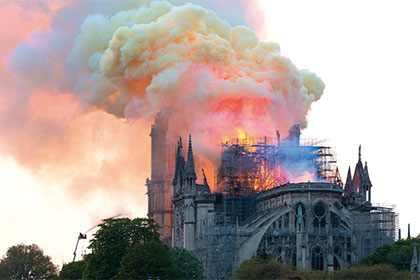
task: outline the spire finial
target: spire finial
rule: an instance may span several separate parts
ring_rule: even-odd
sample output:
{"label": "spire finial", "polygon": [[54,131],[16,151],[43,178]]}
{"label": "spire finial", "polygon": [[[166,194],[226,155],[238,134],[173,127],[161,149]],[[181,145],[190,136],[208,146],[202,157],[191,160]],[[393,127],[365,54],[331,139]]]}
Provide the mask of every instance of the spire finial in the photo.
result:
{"label": "spire finial", "polygon": [[358,154],[359,158],[359,161],[361,161],[361,145],[359,145],[359,156]]}
{"label": "spire finial", "polygon": [[187,159],[187,172],[195,178],[193,179],[197,179],[197,177],[195,171],[194,162],[192,146],[191,135],[190,133],[189,136],[188,150]]}

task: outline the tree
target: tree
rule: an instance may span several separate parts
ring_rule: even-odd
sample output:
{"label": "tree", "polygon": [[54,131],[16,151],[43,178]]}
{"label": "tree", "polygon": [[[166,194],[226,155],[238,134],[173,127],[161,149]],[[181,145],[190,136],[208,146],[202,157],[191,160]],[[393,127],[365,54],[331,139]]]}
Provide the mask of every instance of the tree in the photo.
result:
{"label": "tree", "polygon": [[205,279],[204,272],[202,265],[197,257],[191,252],[183,248],[174,247],[169,249],[169,254],[175,267],[178,271],[181,279]]}
{"label": "tree", "polygon": [[173,266],[172,261],[169,255],[169,250],[166,245],[159,241],[152,241],[144,243],[138,243],[128,249],[127,254],[123,256],[121,263],[121,267],[118,274],[118,279],[178,279],[179,275],[175,267]]}
{"label": "tree", "polygon": [[85,257],[85,265],[83,274],[83,278],[94,279],[110,279],[116,277],[119,269],[122,258],[127,253],[127,249],[136,244],[155,240],[159,241],[158,225],[152,219],[138,218],[132,219],[124,218],[116,219],[112,218],[103,220],[98,229],[90,243],[89,248],[93,251]]}
{"label": "tree", "polygon": [[78,261],[69,263],[68,264],[64,264],[60,272],[59,278],[62,279],[82,279],[82,275],[84,268],[85,262],[83,259],[82,261]]}
{"label": "tree", "polygon": [[57,274],[57,267],[51,262],[51,258],[43,253],[42,249],[35,244],[30,245],[18,244],[17,245],[10,247],[0,262],[0,279],[43,279],[50,278]]}
{"label": "tree", "polygon": [[418,253],[420,249],[420,237],[416,237],[418,238],[403,239],[395,242],[391,244],[385,244],[379,247],[370,255],[362,259],[361,263],[366,265],[385,264],[389,264],[395,266],[396,269],[401,270],[410,270],[410,266],[413,252],[413,246],[416,245]]}
{"label": "tree", "polygon": [[270,279],[285,279],[289,278],[294,279],[302,279],[288,267],[275,260],[271,255],[264,254],[258,257],[253,256],[252,258],[241,263],[238,269],[233,273],[233,279],[238,280],[247,279],[251,280]]}
{"label": "tree", "polygon": [[344,269],[339,270],[332,274],[331,280],[352,279],[369,280],[373,279],[378,280],[391,280],[410,279],[410,273],[407,271],[397,271],[394,267],[390,265],[386,265],[382,264],[383,265],[365,266],[361,266]]}
{"label": "tree", "polygon": [[329,273],[321,271],[312,271],[303,273],[303,278],[307,280],[338,280],[347,279],[370,280],[389,280],[410,279],[410,273],[407,271],[399,271],[395,269],[392,265],[381,264],[381,265],[366,266],[366,265],[357,266],[355,267],[345,268]]}

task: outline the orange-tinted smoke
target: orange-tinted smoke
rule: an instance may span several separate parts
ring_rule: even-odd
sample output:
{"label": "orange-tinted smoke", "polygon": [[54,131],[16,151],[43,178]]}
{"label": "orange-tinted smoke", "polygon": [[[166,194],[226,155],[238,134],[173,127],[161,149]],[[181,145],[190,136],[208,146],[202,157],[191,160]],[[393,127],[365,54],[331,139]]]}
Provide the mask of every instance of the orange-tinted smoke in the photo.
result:
{"label": "orange-tinted smoke", "polygon": [[[169,128],[174,135],[186,135],[192,132],[194,145],[198,154],[214,162],[218,160],[218,144],[224,139],[237,137],[237,130],[247,131],[248,135],[273,135],[278,129],[284,137],[292,124],[303,122],[312,102],[320,98],[324,84],[312,73],[306,70],[300,71],[286,58],[280,55],[278,44],[261,42],[250,28],[229,25],[229,18],[220,19],[215,13],[194,5],[176,7],[164,2],[155,2],[139,8],[138,1],[127,0],[104,5],[99,1],[70,1],[58,6],[56,1],[40,1],[42,8],[27,6],[26,1],[8,2],[0,8],[1,42],[8,42],[0,47],[2,66],[0,72],[0,153],[10,156],[50,185],[59,185],[79,197],[99,191],[129,193],[136,195],[144,193],[144,181],[150,170],[150,124],[157,113],[170,109],[171,114]],[[253,17],[254,22],[258,28],[261,23]]]}

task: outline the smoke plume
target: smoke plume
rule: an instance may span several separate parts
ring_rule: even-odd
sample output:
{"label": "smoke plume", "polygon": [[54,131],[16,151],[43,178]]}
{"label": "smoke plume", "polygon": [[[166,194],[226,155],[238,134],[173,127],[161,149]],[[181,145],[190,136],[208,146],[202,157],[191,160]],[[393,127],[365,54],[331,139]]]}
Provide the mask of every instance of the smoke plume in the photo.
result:
{"label": "smoke plume", "polygon": [[7,11],[16,10],[14,35],[0,49],[1,61],[0,82],[0,153],[10,156],[49,184],[61,183],[69,192],[78,196],[96,191],[138,194],[150,169],[150,140],[148,135],[152,121],[159,112],[169,112],[169,130],[174,135],[192,134],[198,154],[217,162],[217,144],[244,132],[250,135],[273,135],[277,129],[284,138],[292,125],[299,123],[305,128],[307,114],[312,103],[321,97],[325,85],[314,73],[296,68],[289,59],[281,55],[279,44],[260,41],[254,31],[246,25],[256,28],[259,35],[263,32],[263,24],[255,1],[194,1],[201,5],[147,1],[108,1],[69,1],[41,1],[43,5],[33,5],[37,9],[25,9],[21,2],[6,1]]}
{"label": "smoke plume", "polygon": [[252,135],[273,135],[277,129],[285,136],[292,125],[298,123],[306,127],[306,115],[312,103],[320,98],[325,85],[315,74],[305,70],[299,70],[285,57],[280,54],[279,44],[259,41],[253,30],[245,26],[232,26],[225,20],[220,19],[214,12],[189,3],[181,6],[174,6],[167,2],[152,2],[148,5],[120,12],[109,18],[99,15],[89,16],[84,22],[67,61],[70,67],[83,65],[91,73],[89,94],[84,96],[84,100],[108,112],[127,119],[136,118],[151,120],[160,112],[170,112],[169,130],[180,136],[190,132],[199,144],[199,151],[206,156],[213,154],[214,144],[227,138],[236,137],[240,130]]}

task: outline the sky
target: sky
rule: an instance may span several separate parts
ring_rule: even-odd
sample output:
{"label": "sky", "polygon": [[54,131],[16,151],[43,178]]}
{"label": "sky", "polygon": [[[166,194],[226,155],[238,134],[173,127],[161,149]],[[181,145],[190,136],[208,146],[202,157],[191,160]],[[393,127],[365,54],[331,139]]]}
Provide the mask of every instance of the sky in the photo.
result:
{"label": "sky", "polygon": [[[0,64],[0,175],[2,179],[0,190],[0,218],[3,223],[0,241],[0,254],[4,254],[9,246],[19,243],[37,243],[58,265],[71,261],[79,232],[85,232],[105,218],[120,214],[131,217],[145,217],[147,210],[144,182],[149,173],[150,163],[149,122],[140,120],[128,121],[100,110],[87,109],[73,84],[83,84],[80,72],[64,71],[62,65],[48,60],[63,61],[70,52],[85,16],[94,12],[112,15],[117,9],[112,1],[88,1],[79,6],[70,1],[34,1],[1,1],[0,7]],[[259,0],[259,9],[250,0],[233,12],[231,7],[213,5],[208,1],[202,1],[203,6],[214,9],[232,24],[246,24],[255,28],[260,39],[279,43],[281,54],[287,57],[300,69],[308,69],[316,73],[326,85],[324,92],[319,101],[313,103],[307,117],[308,126],[303,132],[302,137],[325,139],[336,148],[339,169],[344,180],[350,165],[353,173],[357,161],[358,145],[362,144],[362,160],[367,161],[372,183],[372,199],[374,203],[396,204],[403,237],[407,235],[407,224],[411,222],[411,235],[420,233],[420,224],[416,216],[420,185],[415,176],[420,156],[420,150],[416,144],[419,119],[416,108],[420,100],[416,79],[418,75],[420,40],[416,34],[420,21],[416,13],[420,5],[413,1],[281,1]],[[86,241],[80,243],[77,255],[89,245]],[[127,7],[132,7],[136,1],[127,1]]]}

